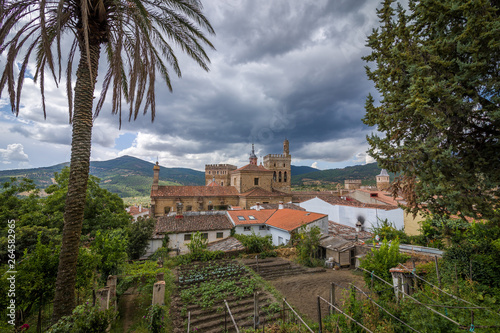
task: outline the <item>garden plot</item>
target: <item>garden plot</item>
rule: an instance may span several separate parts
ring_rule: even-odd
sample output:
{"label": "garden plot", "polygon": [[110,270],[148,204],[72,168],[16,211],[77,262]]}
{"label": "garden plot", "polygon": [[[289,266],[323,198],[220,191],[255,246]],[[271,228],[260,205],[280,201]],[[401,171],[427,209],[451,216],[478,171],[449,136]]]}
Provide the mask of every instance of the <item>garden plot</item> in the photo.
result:
{"label": "garden plot", "polygon": [[[237,261],[225,260],[220,260],[203,263],[195,263],[180,266],[177,272],[178,277],[176,297],[174,297],[174,305],[175,317],[181,318],[175,325],[178,332],[186,332],[188,314],[190,314],[190,331],[205,332],[220,332],[224,330],[225,310],[224,300],[226,300],[237,323],[240,328],[253,326],[254,296],[258,291],[259,304],[261,320],[270,323],[279,318],[280,305],[255,279],[247,267],[240,265]],[[227,328],[231,331],[233,326],[228,315],[226,316]]]}
{"label": "garden plot", "polygon": [[277,279],[281,277],[292,276],[304,274],[316,273],[325,272],[325,268],[308,268],[295,263],[289,260],[278,257],[274,258],[270,258],[255,260],[257,259],[246,259],[242,260],[242,263],[247,266],[254,270],[257,274],[261,275],[264,279],[268,280],[272,280]]}

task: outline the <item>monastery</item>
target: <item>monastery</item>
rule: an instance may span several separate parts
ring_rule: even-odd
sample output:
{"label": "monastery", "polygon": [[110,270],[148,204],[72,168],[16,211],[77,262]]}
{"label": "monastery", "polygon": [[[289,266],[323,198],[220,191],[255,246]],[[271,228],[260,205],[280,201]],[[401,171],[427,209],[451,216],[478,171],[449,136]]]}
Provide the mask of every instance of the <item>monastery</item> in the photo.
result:
{"label": "monastery", "polygon": [[160,168],[158,161],[154,167],[153,185],[151,191],[151,203],[150,216],[155,217],[163,216],[173,213],[180,215],[184,212],[195,211],[226,210],[230,207],[234,208],[247,209],[258,204],[275,204],[292,201],[291,186],[291,156],[289,152],[289,142],[285,139],[282,154],[269,154],[264,157],[264,164],[258,164],[258,159],[255,153],[253,144],[248,164],[240,168],[229,164],[211,164],[205,166],[206,186],[159,186],[159,176]]}

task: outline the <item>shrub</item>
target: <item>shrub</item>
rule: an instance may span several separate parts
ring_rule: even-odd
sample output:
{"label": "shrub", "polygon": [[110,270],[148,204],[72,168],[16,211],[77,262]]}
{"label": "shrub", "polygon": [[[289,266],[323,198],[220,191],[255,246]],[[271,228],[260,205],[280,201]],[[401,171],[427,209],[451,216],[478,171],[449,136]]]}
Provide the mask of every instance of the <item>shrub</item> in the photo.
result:
{"label": "shrub", "polygon": [[267,251],[273,249],[272,238],[270,235],[266,236],[262,236],[256,235],[253,230],[251,235],[241,235],[237,234],[233,236],[237,239],[245,246],[247,253],[259,253]]}
{"label": "shrub", "polygon": [[80,305],[75,308],[71,316],[66,316],[61,319],[48,330],[48,333],[98,333],[105,332],[110,324],[113,317],[113,310],[100,311],[98,306],[92,306],[87,303],[87,304]]}
{"label": "shrub", "polygon": [[319,244],[319,240],[321,236],[321,231],[319,227],[316,226],[307,231],[305,227],[302,227],[300,232],[296,235],[297,243],[296,247],[297,251],[297,261],[301,264],[309,267],[313,267],[317,266],[322,265],[322,261],[316,258],[318,253]]}

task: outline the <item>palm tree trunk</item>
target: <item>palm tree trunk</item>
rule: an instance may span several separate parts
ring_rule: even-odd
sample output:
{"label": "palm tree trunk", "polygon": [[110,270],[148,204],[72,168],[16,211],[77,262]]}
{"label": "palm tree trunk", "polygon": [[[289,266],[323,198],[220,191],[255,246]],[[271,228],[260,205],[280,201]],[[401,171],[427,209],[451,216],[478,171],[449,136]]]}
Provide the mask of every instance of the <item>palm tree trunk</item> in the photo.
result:
{"label": "palm tree trunk", "polygon": [[63,234],[56,284],[52,322],[56,322],[63,316],[70,315],[75,306],[75,291],[76,269],[84,212],[89,169],[91,148],[92,122],[94,90],[96,81],[100,49],[99,44],[90,45],[90,59],[92,76],[90,72],[84,43],[80,42],[80,59],[76,75],[77,79],[75,87],[74,109],[70,172],[67,195],[65,204]]}

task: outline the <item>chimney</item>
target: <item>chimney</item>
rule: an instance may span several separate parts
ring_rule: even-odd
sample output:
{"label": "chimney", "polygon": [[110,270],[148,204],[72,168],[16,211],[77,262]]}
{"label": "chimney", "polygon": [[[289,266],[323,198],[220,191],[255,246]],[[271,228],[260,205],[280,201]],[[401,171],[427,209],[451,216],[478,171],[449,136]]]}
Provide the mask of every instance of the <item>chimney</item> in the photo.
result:
{"label": "chimney", "polygon": [[280,210],[284,208],[283,201],[279,201],[278,209],[280,209]]}
{"label": "chimney", "polygon": [[256,210],[259,211],[261,210],[260,204],[258,201],[256,204]]}
{"label": "chimney", "polygon": [[159,176],[160,167],[159,166],[159,162],[157,161],[153,168],[154,172],[153,183],[152,187],[152,191],[156,191],[158,190]]}

